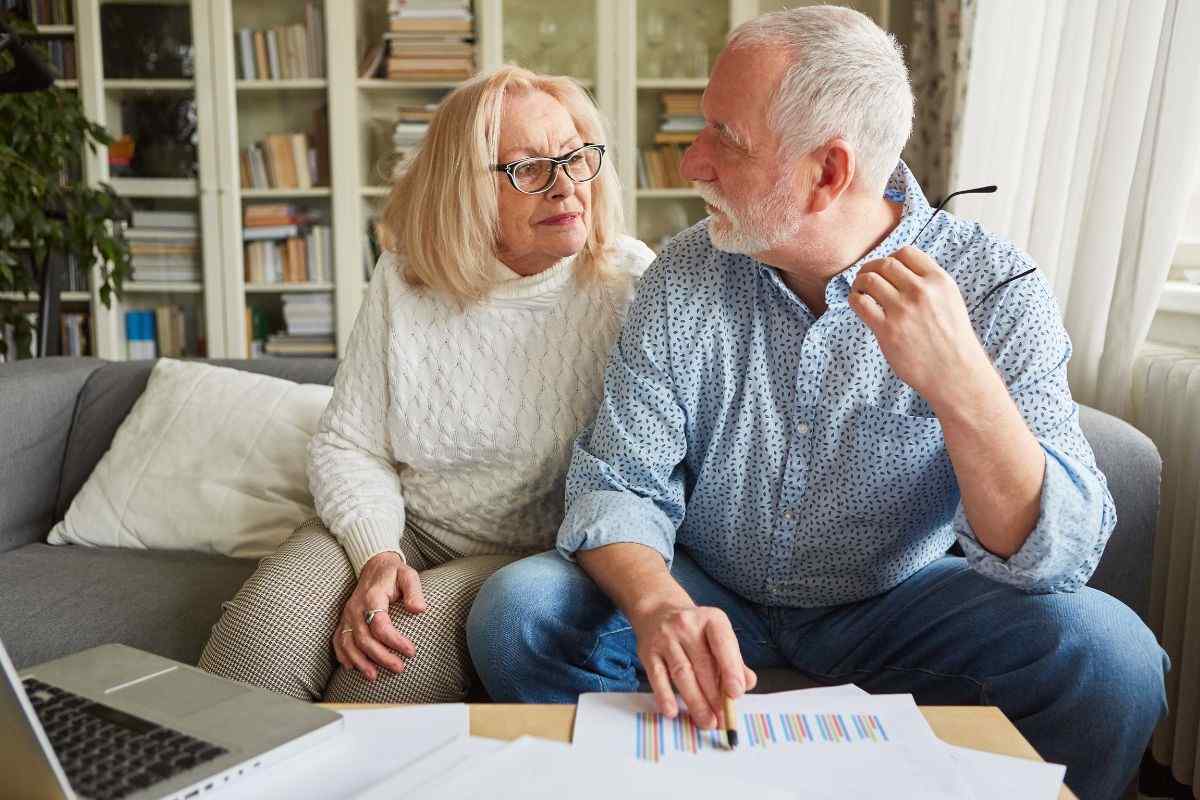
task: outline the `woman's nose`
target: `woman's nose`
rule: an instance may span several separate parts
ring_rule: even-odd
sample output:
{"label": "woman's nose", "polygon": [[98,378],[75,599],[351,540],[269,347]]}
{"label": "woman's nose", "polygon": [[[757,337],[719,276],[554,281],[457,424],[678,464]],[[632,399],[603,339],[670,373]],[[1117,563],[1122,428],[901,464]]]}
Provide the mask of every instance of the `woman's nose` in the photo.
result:
{"label": "woman's nose", "polygon": [[565,174],[565,170],[560,165],[555,171],[554,181],[551,187],[546,193],[550,199],[561,200],[574,192],[574,182]]}

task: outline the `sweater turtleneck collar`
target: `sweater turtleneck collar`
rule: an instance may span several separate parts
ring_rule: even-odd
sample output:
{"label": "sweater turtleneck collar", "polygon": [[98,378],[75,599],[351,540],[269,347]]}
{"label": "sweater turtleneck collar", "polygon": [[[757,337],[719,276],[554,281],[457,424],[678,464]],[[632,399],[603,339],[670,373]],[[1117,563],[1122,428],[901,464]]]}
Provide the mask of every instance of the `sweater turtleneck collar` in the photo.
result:
{"label": "sweater turtleneck collar", "polygon": [[556,295],[573,276],[573,267],[576,256],[570,256],[559,261],[547,269],[531,276],[523,276],[516,273],[501,261],[493,257],[490,266],[491,272],[497,280],[497,284],[489,295],[489,299],[496,301],[517,300],[528,300]]}

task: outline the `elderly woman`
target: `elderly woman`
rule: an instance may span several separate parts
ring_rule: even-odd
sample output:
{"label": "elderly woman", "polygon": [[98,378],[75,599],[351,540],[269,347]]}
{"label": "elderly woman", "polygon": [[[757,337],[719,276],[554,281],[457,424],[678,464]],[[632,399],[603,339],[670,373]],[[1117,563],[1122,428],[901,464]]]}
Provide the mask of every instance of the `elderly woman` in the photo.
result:
{"label": "elderly woman", "polygon": [[219,619],[199,663],[209,671],[303,699],[349,702],[430,702],[462,700],[473,678],[464,638],[464,621],[479,586],[492,572],[520,556],[552,547],[562,513],[564,476],[574,435],[590,420],[600,399],[603,367],[637,280],[654,256],[645,244],[621,235],[620,186],[605,153],[603,124],[591,101],[572,81],[505,67],[467,82],[444,99],[421,148],[394,187],[383,219],[392,245],[378,263],[337,377],[334,394],[309,448],[309,476],[318,517],[302,525],[248,580]]}

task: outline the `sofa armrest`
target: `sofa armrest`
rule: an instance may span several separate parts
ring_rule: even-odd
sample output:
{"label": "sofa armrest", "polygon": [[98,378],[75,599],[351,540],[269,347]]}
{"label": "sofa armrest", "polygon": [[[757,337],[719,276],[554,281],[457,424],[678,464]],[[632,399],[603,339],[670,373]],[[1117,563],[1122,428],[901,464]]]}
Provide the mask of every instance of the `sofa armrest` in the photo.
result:
{"label": "sofa armrest", "polygon": [[80,391],[90,375],[107,362],[93,358],[42,358],[0,364],[0,522],[0,552],[44,539],[56,520],[56,505],[65,451]]}
{"label": "sofa armrest", "polygon": [[1162,462],[1158,450],[1148,437],[1124,421],[1089,407],[1080,406],[1080,426],[1094,451],[1098,465],[1105,475],[1115,504],[1118,522],[1096,571],[1088,584],[1122,600],[1145,620],[1148,614],[1153,550],[1159,507]]}

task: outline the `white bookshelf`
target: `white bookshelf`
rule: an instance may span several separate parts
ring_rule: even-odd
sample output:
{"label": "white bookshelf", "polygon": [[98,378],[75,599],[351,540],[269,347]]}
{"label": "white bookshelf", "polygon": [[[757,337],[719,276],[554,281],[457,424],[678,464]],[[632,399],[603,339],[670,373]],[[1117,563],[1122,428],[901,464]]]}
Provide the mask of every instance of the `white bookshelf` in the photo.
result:
{"label": "white bookshelf", "polygon": [[[385,202],[390,189],[381,170],[380,140],[398,104],[436,101],[457,84],[440,81],[395,81],[357,76],[365,43],[375,43],[386,28],[386,0],[324,0],[325,77],[284,80],[239,79],[236,33],[241,27],[262,28],[303,21],[304,0],[172,0],[189,8],[194,52],[193,79],[134,79],[104,76],[99,0],[76,0],[76,24],[56,33],[75,34],[78,80],[73,82],[89,116],[119,135],[121,98],[139,94],[194,95],[197,109],[198,175],[194,178],[110,178],[106,153],[87,156],[87,180],[108,182],[133,201],[197,210],[201,225],[203,280],[192,284],[126,284],[124,297],[105,310],[94,291],[91,298],[94,352],[104,358],[125,358],[123,311],[130,307],[191,297],[200,312],[209,357],[244,357],[246,350],[244,310],[249,299],[270,304],[287,292],[333,292],[338,354],[343,354],[366,287],[363,265],[367,221]],[[613,128],[612,152],[623,184],[628,231],[636,235],[655,226],[695,221],[703,212],[703,203],[692,189],[638,189],[637,154],[656,122],[656,96],[662,91],[703,90],[706,74],[648,76],[638,57],[645,44],[638,20],[651,5],[678,19],[696,12],[722,21],[719,34],[760,12],[783,6],[782,0],[555,0],[474,0],[478,67],[485,70],[519,58],[548,61],[524,65],[570,75],[591,92]],[[333,280],[323,283],[256,285],[245,282],[241,222],[246,203],[287,202],[318,210],[332,227]],[[322,108],[327,122],[331,181],[309,189],[243,189],[240,185],[239,149],[270,132],[310,130],[312,116]],[[854,0],[852,4],[886,24],[888,0]]]}

